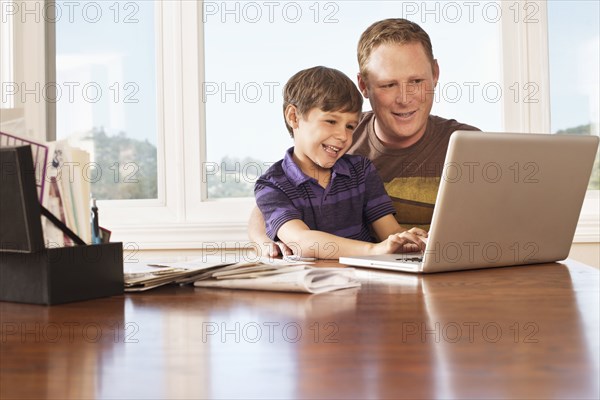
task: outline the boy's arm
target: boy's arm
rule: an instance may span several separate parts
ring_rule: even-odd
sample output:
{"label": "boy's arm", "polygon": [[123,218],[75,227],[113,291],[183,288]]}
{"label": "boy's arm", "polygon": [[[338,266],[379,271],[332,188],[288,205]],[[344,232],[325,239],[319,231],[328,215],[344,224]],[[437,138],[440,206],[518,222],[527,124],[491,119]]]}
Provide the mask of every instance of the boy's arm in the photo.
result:
{"label": "boy's arm", "polygon": [[[378,240],[382,241],[394,234],[406,232],[419,236],[427,237],[427,233],[423,230],[418,228],[413,228],[407,231],[404,227],[400,226],[393,215],[394,209],[391,200],[386,192],[383,182],[378,174],[374,165],[370,160],[363,158],[364,179],[366,189],[363,213],[365,219],[371,226]],[[420,243],[419,246],[408,246],[401,251],[417,251],[420,247]],[[414,237],[409,235],[411,242]]]}
{"label": "boy's arm", "polygon": [[408,232],[390,235],[383,241],[379,243],[372,243],[356,240],[344,238],[324,232],[310,229],[304,222],[298,219],[287,221],[278,231],[277,236],[287,244],[294,253],[303,257],[311,257],[323,259],[337,259],[342,256],[350,256],[371,255],[393,253],[400,251],[406,245],[411,243],[420,248],[424,248],[424,244],[415,234]]}
{"label": "boy's arm", "polygon": [[406,229],[400,226],[395,218],[392,214],[388,214],[372,222],[371,226],[376,236],[380,241],[392,234],[404,232]]}
{"label": "boy's arm", "polygon": [[270,257],[276,257],[280,255],[291,255],[292,253],[290,249],[284,244],[282,242],[276,243],[267,236],[266,231],[265,220],[260,210],[257,206],[253,206],[248,223],[248,233],[249,239],[257,245],[261,250],[261,254]]}

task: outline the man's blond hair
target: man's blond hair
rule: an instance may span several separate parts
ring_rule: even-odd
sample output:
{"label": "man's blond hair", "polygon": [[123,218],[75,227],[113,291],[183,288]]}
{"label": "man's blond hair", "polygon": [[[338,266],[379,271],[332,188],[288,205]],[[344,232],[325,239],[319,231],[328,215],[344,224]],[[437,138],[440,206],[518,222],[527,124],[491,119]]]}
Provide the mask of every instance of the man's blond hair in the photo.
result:
{"label": "man's blond hair", "polygon": [[433,69],[435,60],[434,59],[430,37],[419,25],[411,21],[400,18],[382,20],[374,23],[365,30],[361,36],[358,45],[357,53],[360,73],[363,79],[367,80],[368,74],[367,65],[374,49],[383,44],[398,44],[421,43]]}

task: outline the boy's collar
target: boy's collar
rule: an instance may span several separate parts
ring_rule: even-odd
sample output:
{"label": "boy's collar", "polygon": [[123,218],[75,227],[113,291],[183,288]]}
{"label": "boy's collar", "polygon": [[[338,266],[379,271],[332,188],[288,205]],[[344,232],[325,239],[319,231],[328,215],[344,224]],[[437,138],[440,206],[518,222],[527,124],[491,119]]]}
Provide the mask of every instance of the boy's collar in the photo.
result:
{"label": "boy's collar", "polygon": [[[287,150],[282,164],[284,172],[294,186],[298,186],[312,179],[314,179],[305,174],[293,160],[292,154],[293,156],[294,147],[292,147]],[[331,169],[332,175],[332,180],[336,175],[350,176],[350,169],[348,164],[345,159],[341,158],[335,162],[335,163]]]}

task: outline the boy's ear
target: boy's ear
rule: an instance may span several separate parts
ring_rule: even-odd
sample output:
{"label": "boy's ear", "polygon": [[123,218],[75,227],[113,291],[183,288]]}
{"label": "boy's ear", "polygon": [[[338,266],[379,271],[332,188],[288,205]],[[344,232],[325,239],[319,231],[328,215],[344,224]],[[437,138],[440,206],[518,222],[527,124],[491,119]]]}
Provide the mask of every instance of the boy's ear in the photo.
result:
{"label": "boy's ear", "polygon": [[285,112],[285,117],[286,121],[291,128],[293,129],[297,129],[298,127],[299,114],[298,114],[296,106],[290,104],[286,107]]}

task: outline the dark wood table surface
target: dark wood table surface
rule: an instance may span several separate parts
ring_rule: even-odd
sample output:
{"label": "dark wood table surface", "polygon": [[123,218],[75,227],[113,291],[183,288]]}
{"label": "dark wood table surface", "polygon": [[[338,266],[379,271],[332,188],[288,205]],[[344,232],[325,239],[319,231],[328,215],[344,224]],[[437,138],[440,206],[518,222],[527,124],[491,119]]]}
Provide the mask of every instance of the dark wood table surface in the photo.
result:
{"label": "dark wood table surface", "polygon": [[0,398],[54,398],[58,399],[115,398],[122,399],[147,398],[373,398],[557,398],[572,399],[600,397],[599,388],[599,274],[597,269],[570,260],[559,263],[435,274],[426,276],[358,270],[363,287],[317,295],[182,287],[165,287],[146,292],[55,306],[42,306],[0,302],[1,340],[0,363]]}

